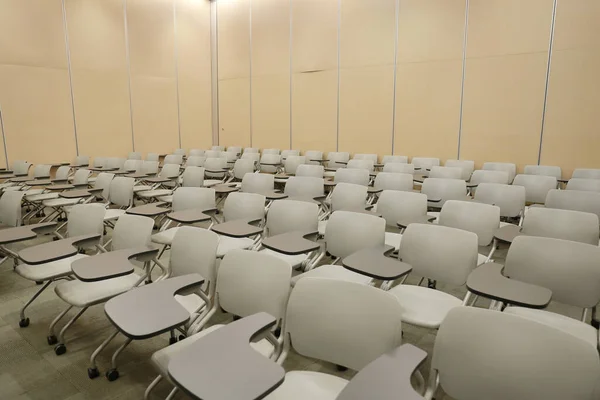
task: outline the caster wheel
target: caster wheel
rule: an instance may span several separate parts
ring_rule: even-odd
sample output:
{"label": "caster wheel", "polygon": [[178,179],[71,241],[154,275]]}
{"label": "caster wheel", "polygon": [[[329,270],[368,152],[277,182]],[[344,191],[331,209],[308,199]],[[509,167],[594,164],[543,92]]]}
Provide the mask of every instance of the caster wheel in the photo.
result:
{"label": "caster wheel", "polygon": [[57,237],[54,237],[53,240],[54,241],[56,241],[61,240]]}
{"label": "caster wheel", "polygon": [[153,282],[151,281],[153,280],[149,279],[145,281],[146,284],[150,284]]}
{"label": "caster wheel", "polygon": [[344,372],[348,370],[348,368],[340,365],[336,365],[336,367],[337,371]]}
{"label": "caster wheel", "polygon": [[45,282],[42,281],[36,281],[36,285],[41,285]]}
{"label": "caster wheel", "polygon": [[591,324],[595,329],[600,329],[600,321],[598,320],[592,319]]}
{"label": "caster wheel", "polygon": [[47,337],[47,341],[49,345],[53,345],[57,344],[57,340],[56,336],[52,335],[48,336]]}
{"label": "caster wheel", "polygon": [[159,228],[159,227],[155,225],[153,228],[153,230],[158,230]]}
{"label": "caster wheel", "polygon": [[436,289],[437,281],[433,280],[428,280],[428,284],[427,287],[431,289]]}
{"label": "caster wheel", "polygon": [[179,335],[178,340],[180,341],[185,339],[187,337],[183,335]]}
{"label": "caster wheel", "polygon": [[26,319],[21,319],[19,322],[19,326],[22,328],[29,326],[30,322],[29,318],[24,318]]}
{"label": "caster wheel", "polygon": [[177,343],[177,338],[175,337],[170,337],[169,340],[169,345],[171,345]]}
{"label": "caster wheel", "polygon": [[88,376],[90,379],[94,379],[98,377],[99,375],[99,370],[96,368],[88,368]]}
{"label": "caster wheel", "polygon": [[105,375],[109,382],[110,380],[111,382],[116,380],[119,378],[119,374],[118,370],[114,369],[110,369],[112,370],[107,371]]}
{"label": "caster wheel", "polygon": [[66,353],[67,349],[65,345],[63,344],[59,344],[55,346],[54,350],[56,355],[59,356],[65,353]]}
{"label": "caster wheel", "polygon": [[105,228],[103,231],[103,235],[107,235],[107,231]]}
{"label": "caster wheel", "polygon": [[331,253],[330,252],[326,252],[326,256],[331,257]]}

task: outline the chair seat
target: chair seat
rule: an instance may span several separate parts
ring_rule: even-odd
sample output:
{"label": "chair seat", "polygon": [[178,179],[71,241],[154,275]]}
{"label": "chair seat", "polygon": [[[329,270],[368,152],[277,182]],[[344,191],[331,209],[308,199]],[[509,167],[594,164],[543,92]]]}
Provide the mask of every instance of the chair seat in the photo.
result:
{"label": "chair seat", "polygon": [[508,222],[502,222],[501,220],[499,227],[501,228],[505,226],[515,225],[516,224],[512,224]]}
{"label": "chair seat", "polygon": [[26,197],[31,196],[39,195],[43,193],[45,189],[41,188],[38,188],[34,189],[29,189],[23,192]]}
{"label": "chair seat", "polygon": [[43,201],[42,204],[47,207],[51,207],[55,208],[68,206],[73,205],[74,205],[80,202],[83,198],[74,199],[60,198],[61,197],[53,199]]}
{"label": "chair seat", "polygon": [[324,171],[324,174],[323,175],[325,178],[330,177],[334,177],[335,175],[335,171]]}
{"label": "chair seat", "polygon": [[335,400],[348,383],[345,379],[332,375],[318,372],[308,371],[293,371],[286,373],[284,383],[266,397],[265,400]]}
{"label": "chair seat", "polygon": [[171,195],[172,194],[172,190],[166,189],[158,189],[154,190],[151,190],[143,191],[137,194],[138,197],[143,198],[151,198],[155,197]]}
{"label": "chair seat", "polygon": [[217,257],[221,258],[230,251],[236,249],[249,249],[254,243],[253,239],[245,238],[235,238],[219,235],[219,242],[217,250]]}
{"label": "chair seat", "polygon": [[559,314],[547,311],[532,309],[521,307],[507,307],[504,312],[521,316],[552,327],[579,338],[591,344],[595,348],[599,346],[598,332],[595,328],[581,321]]}
{"label": "chair seat", "polygon": [[107,221],[117,219],[126,213],[126,210],[118,209],[107,209],[104,217],[104,221]]}
{"label": "chair seat", "polygon": [[26,200],[30,202],[41,202],[45,200],[57,199],[59,197],[58,193],[41,193],[43,194],[27,195],[26,196]]}
{"label": "chair seat", "polygon": [[402,234],[399,233],[387,232],[385,234],[385,245],[393,246],[395,250],[399,250],[402,237]]}
{"label": "chair seat", "polygon": [[55,292],[59,298],[71,305],[82,308],[105,302],[112,298],[129,290],[138,282],[141,277],[134,273],[126,276],[94,282],[85,282],[77,280],[62,282],[55,287]]}
{"label": "chair seat", "polygon": [[170,203],[174,202],[173,201],[173,195],[166,195],[168,196],[163,196],[157,197],[157,200],[160,201]]}
{"label": "chair seat", "polygon": [[138,192],[151,190],[153,187],[149,185],[135,185],[133,188],[134,193],[138,193]]}
{"label": "chair seat", "polygon": [[362,284],[369,285],[372,281],[370,277],[353,272],[339,265],[322,265],[302,274],[293,277],[291,281],[291,285],[294,286],[298,280],[304,277],[331,278],[332,279],[354,282]]}
{"label": "chair seat", "polygon": [[487,259],[487,256],[482,254],[478,254],[477,262],[477,266],[479,266],[485,263]]}
{"label": "chair seat", "polygon": [[42,264],[35,265],[23,264],[18,265],[15,270],[19,275],[26,279],[34,281],[44,281],[58,278],[70,275],[72,274],[71,263],[77,260],[88,256],[84,254],[76,254],[76,255],[60,260]]}
{"label": "chair seat", "polygon": [[439,218],[440,212],[427,212],[427,215],[431,217],[435,217],[436,219],[431,223],[437,224],[437,222]]}
{"label": "chair seat", "polygon": [[95,176],[93,177],[88,177],[88,183],[91,184],[95,183],[97,179],[97,177]]}
{"label": "chair seat", "polygon": [[185,308],[190,314],[194,314],[206,305],[205,301],[201,297],[193,293],[188,295],[175,295],[175,300]]}
{"label": "chair seat", "polygon": [[179,228],[180,227],[173,227],[157,233],[153,235],[152,234],[151,240],[152,242],[165,245],[171,245],[171,244],[176,233]]}
{"label": "chair seat", "polygon": [[292,255],[288,255],[275,251],[268,249],[263,249],[259,253],[268,254],[274,256],[286,262],[293,268],[301,266],[303,262],[307,260],[309,255],[307,254]]}
{"label": "chair seat", "polygon": [[218,179],[205,179],[203,182],[203,186],[206,187],[211,187],[223,183],[223,181]]}
{"label": "chair seat", "polygon": [[[169,379],[167,367],[172,357],[185,349],[196,341],[210,333],[220,328],[225,325],[213,325],[183,340],[162,349],[154,353],[151,358],[151,362],[162,376]],[[273,346],[265,339],[263,339],[258,342],[250,344],[253,348],[266,357],[271,357],[274,350]]]}
{"label": "chair seat", "polygon": [[403,321],[413,325],[430,328],[438,328],[450,310],[463,304],[461,300],[451,295],[438,290],[428,288],[419,286],[407,285],[399,285],[388,291],[398,298],[403,309],[402,318]]}

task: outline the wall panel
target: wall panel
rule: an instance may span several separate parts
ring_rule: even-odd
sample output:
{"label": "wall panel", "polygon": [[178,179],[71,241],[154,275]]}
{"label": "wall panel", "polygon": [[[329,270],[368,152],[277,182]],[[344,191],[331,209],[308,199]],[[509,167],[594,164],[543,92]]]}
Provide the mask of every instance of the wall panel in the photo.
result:
{"label": "wall panel", "polygon": [[219,144],[226,146],[240,146],[247,147],[251,145],[250,140],[250,78],[243,78],[223,80],[219,82]]}
{"label": "wall panel", "polygon": [[553,0],[534,0],[525,2],[517,0],[470,0],[469,12],[468,37],[463,107],[461,146],[461,158],[475,160],[477,168],[485,161],[516,162],[521,169],[524,164],[536,164],[539,149],[547,64],[553,5]]}

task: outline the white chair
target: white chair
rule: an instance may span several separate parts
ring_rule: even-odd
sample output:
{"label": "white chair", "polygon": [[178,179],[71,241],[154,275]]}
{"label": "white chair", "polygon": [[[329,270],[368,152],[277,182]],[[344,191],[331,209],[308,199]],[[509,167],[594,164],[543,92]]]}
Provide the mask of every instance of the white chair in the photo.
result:
{"label": "white chair", "polygon": [[[300,156],[300,151],[298,150],[282,150],[281,153],[282,160],[284,160],[284,161],[290,156]],[[264,155],[264,152],[263,153]]]}
{"label": "white chair", "polygon": [[367,206],[367,186],[349,183],[338,183],[330,193],[325,202],[326,207],[328,207],[328,212],[321,216],[321,220],[319,223],[319,234],[324,236],[327,223],[325,219],[332,212],[340,210],[364,210]]}
{"label": "white chair", "polygon": [[471,177],[474,170],[474,161],[470,160],[448,160],[444,163],[446,167],[457,167],[462,169],[461,179],[468,181]]}
{"label": "white chair", "polygon": [[271,154],[269,155],[280,155],[280,149],[272,148],[267,148],[269,149],[264,149],[263,148],[262,153],[263,157],[265,155]]}
{"label": "white chair", "polygon": [[80,156],[76,156],[72,164],[72,166],[77,167],[88,167],[89,165],[90,157],[85,155],[78,155]]}
{"label": "white chair", "polygon": [[191,155],[187,158],[186,162],[186,166],[204,167],[205,161],[206,161],[206,157],[205,156],[195,155]]}
{"label": "white chair", "polygon": [[[480,183],[474,196],[474,200],[482,203],[499,206],[500,210],[500,215],[505,219],[511,221],[516,219],[519,224],[524,212],[526,201],[525,187],[496,183]],[[505,222],[500,222],[501,227],[508,224]]]}
{"label": "white chair", "polygon": [[143,160],[131,159],[127,159],[123,165],[123,168],[121,172],[142,172],[143,170],[144,161]]}
{"label": "white chair", "polygon": [[324,178],[324,167],[321,165],[311,165],[307,164],[303,164],[298,166],[296,170],[296,176],[299,177],[304,176],[311,177]]}
{"label": "white chair", "polygon": [[308,150],[310,151],[306,151],[304,155],[305,155],[307,162],[305,163],[312,165],[321,165],[319,160],[323,160],[323,153],[322,151],[314,150]]}
{"label": "white chair", "polygon": [[232,152],[239,155],[240,154],[242,153],[242,147],[240,146],[228,146],[227,148],[227,152]]}
{"label": "white chair", "polygon": [[372,160],[366,159],[353,159],[348,161],[346,168],[349,169],[364,169],[370,172],[374,172],[374,164],[375,164]]}
{"label": "white chair", "polygon": [[512,163],[494,162],[487,162],[483,164],[482,170],[487,170],[504,171],[508,173],[509,177],[507,178],[509,179],[507,183],[511,183],[516,175],[516,165]]}
{"label": "white chair", "polygon": [[180,148],[173,150],[173,154],[178,155],[180,155],[184,157],[186,156],[186,152],[185,149]]}
{"label": "white chair", "polygon": [[93,159],[93,163],[92,166],[96,168],[101,168],[106,166],[107,158],[105,157],[96,157]]}
{"label": "white chair", "polygon": [[259,149],[258,148],[254,148],[248,147],[246,148],[244,148],[243,153],[259,153]]}
{"label": "white chair", "polygon": [[266,174],[262,174],[246,173],[242,179],[241,185],[240,192],[265,194],[274,191],[274,175]]}
{"label": "white chair", "polygon": [[130,160],[142,160],[142,156],[141,152],[129,152],[128,157],[126,157]]}
{"label": "white chair", "polygon": [[327,156],[328,161],[326,165],[326,169],[332,171],[326,171],[324,176],[329,177],[334,176],[334,172],[339,168],[345,167],[350,157],[348,152],[329,152]]}
{"label": "white chair", "polygon": [[335,171],[334,180],[333,180],[336,184],[343,183],[347,183],[368,186],[370,181],[370,177],[369,170],[365,169],[347,168],[340,168]]}
{"label": "white chair", "polygon": [[426,194],[429,199],[441,199],[441,202],[429,202],[429,207],[442,208],[445,202],[449,200],[468,200],[466,182],[459,179],[437,178],[426,178],[422,184],[421,193]]}
{"label": "white chair", "polygon": [[575,178],[571,178],[568,182],[566,186],[566,190],[590,191],[595,192],[600,192],[600,179]]}
{"label": "white chair", "polygon": [[414,186],[413,179],[413,175],[404,173],[379,172],[374,181],[374,188],[380,190],[412,191]]}
{"label": "white chair", "polygon": [[226,159],[228,165],[230,164],[234,164],[235,162],[239,157],[237,152],[230,151],[226,151],[221,153],[221,157]]}
{"label": "white chair", "polygon": [[206,152],[205,150],[204,156],[207,158],[221,158],[221,156],[223,152],[222,150],[207,150]]}
{"label": "white chair", "polygon": [[600,193],[587,191],[568,190],[563,190],[553,189],[548,192],[545,202],[545,208],[552,208],[586,212],[595,214],[600,217]]}
{"label": "white chair", "polygon": [[269,173],[273,174],[277,172],[281,164],[281,157],[279,154],[267,153],[265,155],[264,151],[259,163],[261,172]]}
{"label": "white chair", "polygon": [[57,170],[55,174],[55,176],[53,180],[55,182],[59,182],[66,183],[70,175],[71,170],[70,166],[60,166]]}
{"label": "white chair", "polygon": [[522,234],[530,236],[537,236],[568,240],[595,245],[598,246],[600,233],[599,220],[598,215],[585,212],[537,207],[533,207],[529,209],[523,221]]}
{"label": "white chair", "polygon": [[475,185],[479,185],[483,183],[509,184],[509,174],[507,171],[485,170],[475,170],[472,174],[470,181],[471,184]]}
{"label": "white chair", "polygon": [[395,155],[384,155],[381,164],[386,165],[389,163],[404,163],[404,164],[408,163],[408,158],[407,156]]}
{"label": "white chair", "polygon": [[[179,187],[195,188],[199,188],[204,187],[204,181],[205,171],[203,167],[187,166],[180,178],[180,183]],[[172,203],[173,199],[173,195],[171,194],[169,195],[157,197],[157,201],[162,201]]]}
{"label": "white chair", "polygon": [[224,151],[226,147],[218,145],[215,145],[211,147],[211,150],[216,151]]}
{"label": "white chair", "polygon": [[126,159],[125,158],[115,157],[110,157],[106,159],[106,165],[104,165],[108,168],[113,168],[119,170],[123,170],[124,165],[126,161]]}
{"label": "white chair", "polygon": [[0,198],[0,228],[13,227],[17,227],[21,225],[22,221],[22,208],[21,203],[25,193],[21,191],[10,191],[3,194]]}
{"label": "white chair", "polygon": [[106,206],[106,212],[104,216],[104,221],[107,226],[114,227],[114,221],[127,212],[125,211],[133,206],[134,187],[135,179],[126,177],[115,177],[110,183],[108,199]]}
{"label": "white chair", "polygon": [[217,157],[215,158],[207,158],[204,165],[206,177],[209,178],[204,180],[204,185],[209,187],[223,183],[224,179],[226,178],[227,160],[223,158]]}
{"label": "white chair", "polygon": [[414,175],[415,171],[414,165],[413,164],[409,164],[397,162],[391,162],[393,163],[388,163],[384,165],[383,170],[383,172],[398,173],[403,173],[407,174]]}
{"label": "white chair", "polygon": [[524,168],[524,174],[529,175],[540,175],[554,177],[557,179],[561,179],[562,173],[561,167],[557,166],[532,165],[526,165]]}
{"label": "white chair", "polygon": [[183,156],[179,154],[170,154],[165,157],[163,161],[163,165],[171,164],[175,164],[182,165],[183,163]]}
{"label": "white chair", "polygon": [[295,175],[298,167],[299,166],[306,163],[306,156],[290,155],[285,159],[284,164],[284,170],[285,174],[291,175]]}
{"label": "white chair", "polygon": [[145,160],[142,169],[142,173],[143,173],[149,176],[155,176],[158,174],[159,170],[159,161],[155,161]]}
{"label": "white chair", "polygon": [[401,231],[396,223],[401,220],[413,220],[427,216],[427,196],[423,194],[410,191],[398,191],[384,190],[380,195],[377,204],[377,212],[381,213],[386,222],[385,244],[393,246],[396,251],[399,250],[402,236]]}
{"label": "white chair", "polygon": [[205,152],[205,150],[199,149],[191,149],[189,152],[189,157],[191,157],[196,156],[196,157],[200,156],[204,156]]}
{"label": "white chair", "polygon": [[176,164],[165,164],[158,175],[159,178],[168,179],[169,181],[156,184],[152,186],[146,185],[138,185],[133,188],[137,196],[137,197],[145,201],[152,198],[171,195],[174,188],[177,187],[180,173],[180,165]]}
{"label": "white chair", "polygon": [[419,169],[422,174],[427,175],[427,170],[431,169],[434,166],[439,166],[440,164],[440,160],[439,158],[417,157],[413,157],[411,161],[412,164],[414,165],[415,169]]}
{"label": "white chair", "polygon": [[283,193],[294,198],[305,198],[309,201],[316,198],[325,196],[324,191],[324,179],[322,178],[303,176],[300,177],[294,176],[288,179]]}
{"label": "white chair", "polygon": [[378,156],[377,154],[373,154],[357,153],[356,155],[355,153],[352,159],[357,160],[365,160],[372,161],[374,165],[378,163]]}
{"label": "white chair", "polygon": [[254,173],[256,169],[256,165],[254,161],[250,159],[238,159],[235,163],[232,171],[234,180],[241,181],[246,174],[250,173]]}
{"label": "white chair", "polygon": [[588,169],[578,168],[574,170],[572,174],[572,178],[591,179],[600,179],[600,169]]}
{"label": "white chair", "polygon": [[244,152],[240,158],[241,159],[245,159],[252,160],[255,164],[257,166],[260,160],[260,155],[258,152],[254,153],[248,153]]}
{"label": "white chair", "polygon": [[147,161],[154,162],[158,162],[160,157],[158,153],[147,153],[146,160]]}
{"label": "white chair", "polygon": [[535,203],[539,204],[543,204],[549,191],[557,188],[558,183],[556,177],[543,175],[530,175],[518,174],[513,181],[513,185],[525,187],[526,195],[526,201],[531,204]]}
{"label": "white chair", "polygon": [[428,176],[431,178],[459,179],[463,179],[462,177],[463,173],[462,169],[458,167],[440,166],[432,166]]}

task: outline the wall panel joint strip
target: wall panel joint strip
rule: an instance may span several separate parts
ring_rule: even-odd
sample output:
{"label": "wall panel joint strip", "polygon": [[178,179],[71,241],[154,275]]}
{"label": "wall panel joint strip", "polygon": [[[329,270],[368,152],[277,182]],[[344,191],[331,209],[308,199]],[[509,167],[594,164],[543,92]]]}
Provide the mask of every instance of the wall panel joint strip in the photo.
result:
{"label": "wall panel joint strip", "polygon": [[396,108],[396,101],[397,79],[397,68],[398,50],[399,42],[398,44],[399,24],[400,0],[397,0],[395,7],[395,32],[394,55],[394,61],[393,84],[393,90],[392,113],[392,119],[391,142],[391,154],[394,155],[395,139]]}
{"label": "wall panel joint strip", "polygon": [[174,40],[174,55],[176,90],[176,95],[177,115],[178,137],[179,148],[182,148],[181,131],[180,104],[179,87],[179,80],[178,57],[178,51],[177,38],[178,40],[177,31],[177,22],[176,1],[173,1],[173,18]]}
{"label": "wall panel joint strip", "polygon": [[134,124],[133,117],[132,94],[131,75],[130,48],[128,30],[127,5],[127,0],[123,0],[124,16],[125,45],[126,57],[127,68],[128,76],[129,98],[130,114],[131,136],[132,142],[132,151],[135,151]]}
{"label": "wall panel joint strip", "polygon": [[210,1],[210,11],[211,17],[210,24],[211,54],[211,100],[212,108],[211,112],[212,124],[212,141],[213,145],[219,145],[219,105],[218,82],[218,9],[216,1]]}
{"label": "wall panel joint strip", "polygon": [[461,145],[461,141],[463,122],[463,113],[464,93],[464,89],[466,74],[466,60],[468,37],[469,10],[469,0],[465,0],[465,18],[464,29],[463,44],[462,65],[462,69],[461,88],[460,97],[459,120],[458,138],[457,149],[457,159],[460,159]]}
{"label": "wall panel joint strip", "polygon": [[63,25],[67,62],[69,82],[70,93],[73,124],[75,144],[76,155],[79,155],[78,141],[77,132],[76,117],[74,101],[74,97],[72,77],[71,59],[70,50],[69,37],[68,32],[66,11],[65,0],[62,0],[62,11]]}
{"label": "wall panel joint strip", "polygon": [[0,129],[2,136],[4,150],[6,163],[6,168],[9,169],[9,161],[8,157],[6,140],[4,128],[3,115],[1,107],[0,108]]}
{"label": "wall panel joint strip", "polygon": [[552,58],[554,37],[555,29],[556,15],[557,3],[558,0],[554,0],[552,14],[549,43],[548,52],[547,68],[546,72],[545,85],[543,105],[542,112],[541,120],[540,141],[538,155],[538,166],[541,162],[541,160],[543,145],[543,140],[545,125],[545,119],[547,107],[549,84],[551,68],[551,62]]}
{"label": "wall panel joint strip", "polygon": [[337,117],[336,140],[336,151],[339,151],[339,145],[340,123],[340,70],[341,48],[341,8],[342,0],[338,0],[338,18],[337,35],[338,33],[337,42],[337,89]]}
{"label": "wall panel joint strip", "polygon": [[292,42],[293,21],[293,17],[292,12],[293,8],[292,4],[292,0],[289,0],[289,25],[290,23],[289,32],[289,148],[292,149],[293,140],[292,135],[292,120],[293,116],[292,103],[292,78],[293,80],[292,65],[293,58],[292,52],[292,48],[293,40]]}
{"label": "wall panel joint strip", "polygon": [[252,0],[250,0],[249,3],[249,76],[249,95],[250,99],[249,106],[249,112],[250,134],[250,147],[252,147],[253,135],[253,118],[252,89],[252,80],[253,76],[252,59]]}

